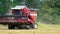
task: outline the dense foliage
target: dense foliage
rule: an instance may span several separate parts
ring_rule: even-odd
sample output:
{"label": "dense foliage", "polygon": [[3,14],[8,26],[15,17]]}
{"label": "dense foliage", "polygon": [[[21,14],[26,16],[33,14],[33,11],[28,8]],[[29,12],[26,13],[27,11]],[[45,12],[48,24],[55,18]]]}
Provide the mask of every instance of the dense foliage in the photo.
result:
{"label": "dense foliage", "polygon": [[41,6],[39,14],[41,16],[39,16],[42,22],[55,24],[60,24],[60,17],[59,19],[60,15],[60,0],[51,0],[49,1],[45,1],[41,3]]}
{"label": "dense foliage", "polygon": [[10,6],[10,0],[0,0],[0,14],[2,14],[3,12],[3,14],[8,11],[8,10]]}
{"label": "dense foliage", "polygon": [[34,8],[38,8],[39,9],[38,14],[38,20],[44,23],[59,24],[60,22],[60,0],[12,0],[13,1],[7,0],[0,0],[0,13],[4,13],[8,11],[9,9],[9,8],[13,7],[17,5],[21,5],[20,1],[21,2],[24,2],[25,1],[26,5],[26,6]]}

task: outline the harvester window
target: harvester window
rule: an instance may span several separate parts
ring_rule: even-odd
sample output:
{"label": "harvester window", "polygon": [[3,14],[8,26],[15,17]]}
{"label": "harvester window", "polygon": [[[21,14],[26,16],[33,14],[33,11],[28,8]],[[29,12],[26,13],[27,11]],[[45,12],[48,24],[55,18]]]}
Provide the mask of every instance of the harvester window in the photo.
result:
{"label": "harvester window", "polygon": [[[13,15],[15,15],[16,17],[15,18],[20,18],[20,16],[22,16],[22,11],[21,10],[14,10],[14,12]],[[17,15],[19,15],[17,16]],[[19,17],[18,17],[19,16]]]}

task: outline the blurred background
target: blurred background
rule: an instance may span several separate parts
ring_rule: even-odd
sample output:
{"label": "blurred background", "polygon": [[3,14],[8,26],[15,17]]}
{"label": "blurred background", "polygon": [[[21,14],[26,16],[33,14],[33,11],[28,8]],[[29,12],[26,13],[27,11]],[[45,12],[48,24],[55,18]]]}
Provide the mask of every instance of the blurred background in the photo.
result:
{"label": "blurred background", "polygon": [[[36,12],[38,12],[38,20],[36,20],[42,23],[49,24],[60,24],[60,0],[0,0],[0,15],[4,15],[11,10],[9,9],[16,6],[16,5],[25,5],[29,7],[30,8],[36,8],[40,10]],[[21,3],[22,3],[23,4],[21,4]]]}

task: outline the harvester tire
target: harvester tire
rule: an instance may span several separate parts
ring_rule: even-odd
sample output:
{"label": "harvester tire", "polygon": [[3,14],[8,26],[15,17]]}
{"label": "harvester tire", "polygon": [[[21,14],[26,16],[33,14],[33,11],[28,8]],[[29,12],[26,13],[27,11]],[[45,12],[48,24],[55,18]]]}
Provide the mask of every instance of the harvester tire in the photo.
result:
{"label": "harvester tire", "polygon": [[33,29],[37,29],[38,27],[38,26],[36,22],[33,26]]}
{"label": "harvester tire", "polygon": [[31,28],[30,27],[30,25],[27,25],[27,29]]}
{"label": "harvester tire", "polygon": [[14,29],[16,28],[12,25],[8,25],[8,29]]}
{"label": "harvester tire", "polygon": [[22,29],[22,26],[20,25],[16,26],[19,28],[17,29]]}

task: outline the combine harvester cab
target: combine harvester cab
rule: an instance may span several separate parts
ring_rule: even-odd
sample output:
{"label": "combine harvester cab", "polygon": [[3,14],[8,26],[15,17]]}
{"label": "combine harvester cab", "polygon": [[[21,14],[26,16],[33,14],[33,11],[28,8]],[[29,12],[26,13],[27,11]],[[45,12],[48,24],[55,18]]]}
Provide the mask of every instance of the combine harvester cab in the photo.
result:
{"label": "combine harvester cab", "polygon": [[[9,18],[5,18],[8,20],[4,21],[4,22],[8,24],[8,28],[10,29],[14,29],[15,27],[22,28],[28,28],[26,29],[33,28],[37,28],[37,22],[36,24],[37,16],[37,12],[35,10],[37,9],[31,9],[25,6],[17,6],[13,8],[11,8],[11,12],[10,15],[5,15]],[[4,15],[3,17],[5,17]],[[2,20],[1,22],[3,22]]]}

